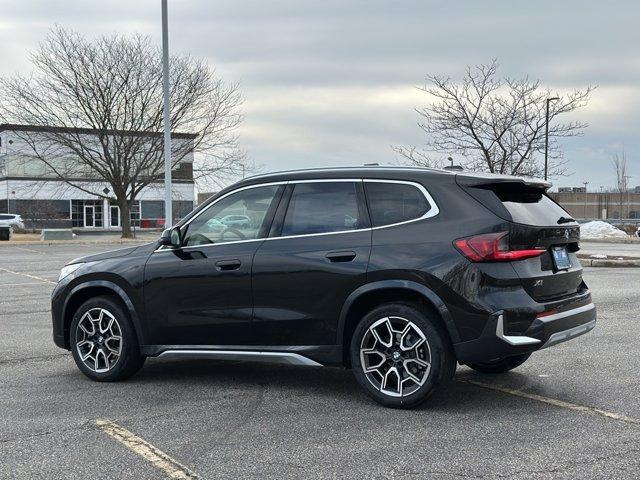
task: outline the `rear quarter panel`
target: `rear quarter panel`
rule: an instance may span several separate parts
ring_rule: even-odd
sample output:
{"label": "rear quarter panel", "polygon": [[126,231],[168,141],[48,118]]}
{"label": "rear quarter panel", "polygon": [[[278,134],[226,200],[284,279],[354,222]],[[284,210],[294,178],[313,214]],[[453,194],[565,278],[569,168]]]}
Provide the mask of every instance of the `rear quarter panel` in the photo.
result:
{"label": "rear quarter panel", "polygon": [[479,268],[461,255],[452,244],[454,239],[494,230],[499,231],[505,228],[504,222],[463,192],[452,177],[442,177],[432,182],[425,180],[419,182],[429,191],[440,211],[437,216],[401,225],[374,229],[372,233],[372,248],[367,281],[372,282],[392,279],[413,281],[424,285],[438,295],[450,312],[462,341],[477,338],[482,332],[487,320],[489,310],[493,307],[484,295],[493,282],[502,289],[510,282],[514,282],[514,288],[519,287],[519,279],[510,264],[497,265],[494,272]]}

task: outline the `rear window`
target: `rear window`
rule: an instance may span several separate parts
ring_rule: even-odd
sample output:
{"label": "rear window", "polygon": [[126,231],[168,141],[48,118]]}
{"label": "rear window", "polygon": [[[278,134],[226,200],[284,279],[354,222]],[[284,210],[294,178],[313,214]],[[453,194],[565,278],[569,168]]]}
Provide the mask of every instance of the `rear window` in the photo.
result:
{"label": "rear window", "polygon": [[415,185],[400,183],[377,182],[367,181],[365,185],[366,194],[372,221],[374,227],[395,224],[420,218],[430,211],[431,206],[422,192]]}
{"label": "rear window", "polygon": [[571,217],[566,211],[540,190],[497,190],[495,193],[512,218],[513,222],[527,225],[540,226],[547,226],[558,225],[558,220],[562,217]]}

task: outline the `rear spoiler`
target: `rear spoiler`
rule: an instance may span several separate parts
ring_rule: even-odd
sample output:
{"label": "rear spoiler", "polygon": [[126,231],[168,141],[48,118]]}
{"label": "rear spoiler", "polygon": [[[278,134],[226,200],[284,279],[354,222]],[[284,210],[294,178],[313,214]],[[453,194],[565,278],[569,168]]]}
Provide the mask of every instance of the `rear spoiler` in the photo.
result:
{"label": "rear spoiler", "polygon": [[510,185],[515,186],[520,185],[531,188],[546,191],[553,185],[549,182],[541,179],[514,176],[490,174],[473,174],[465,173],[456,175],[456,182],[461,186],[480,188],[489,188],[497,186],[502,186],[507,187]]}

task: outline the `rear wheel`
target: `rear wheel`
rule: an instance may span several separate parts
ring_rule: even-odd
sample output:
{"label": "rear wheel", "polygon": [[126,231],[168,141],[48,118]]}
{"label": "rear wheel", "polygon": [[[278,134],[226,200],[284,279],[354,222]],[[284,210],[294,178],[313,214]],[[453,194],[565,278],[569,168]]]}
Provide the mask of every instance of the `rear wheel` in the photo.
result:
{"label": "rear wheel", "polygon": [[129,318],[128,314],[116,299],[109,297],[97,297],[87,301],[78,309],[73,318],[70,330],[70,343],[73,357],[78,367],[85,375],[93,380],[106,382],[126,379],[137,372],[143,365],[145,358],[141,356],[136,335]]}
{"label": "rear wheel", "polygon": [[426,400],[436,389],[449,381],[455,373],[456,363],[454,354],[447,336],[435,321],[410,304],[393,303],[380,306],[373,310],[363,318],[356,328],[351,343],[351,363],[357,380],[370,396],[385,406],[401,408],[411,408]]}
{"label": "rear wheel", "polygon": [[479,372],[493,374],[504,373],[520,366],[532,355],[530,353],[520,355],[507,357],[481,363],[467,363],[467,366]]}

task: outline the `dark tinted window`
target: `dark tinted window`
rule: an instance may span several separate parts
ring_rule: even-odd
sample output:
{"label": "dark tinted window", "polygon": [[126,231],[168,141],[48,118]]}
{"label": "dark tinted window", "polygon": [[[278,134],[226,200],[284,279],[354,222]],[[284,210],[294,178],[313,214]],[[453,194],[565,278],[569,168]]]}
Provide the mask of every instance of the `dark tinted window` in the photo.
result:
{"label": "dark tinted window", "polygon": [[422,192],[415,185],[397,183],[365,182],[366,194],[373,225],[374,227],[388,225],[402,222],[419,218],[425,215],[431,209],[430,205]]}
{"label": "dark tinted window", "polygon": [[566,211],[540,190],[511,189],[513,190],[500,190],[494,191],[504,206],[511,215],[513,222],[523,224],[537,226],[547,226],[558,225],[557,221],[562,217],[572,217]]}
{"label": "dark tinted window", "polygon": [[295,185],[284,221],[282,233],[283,236],[346,231],[360,228],[360,219],[355,182],[319,182],[317,183],[300,183]]}
{"label": "dark tinted window", "polygon": [[14,215],[0,215],[0,220],[12,220],[14,219]]}

